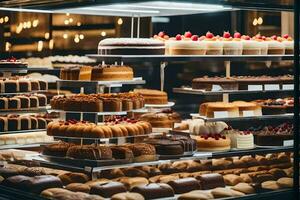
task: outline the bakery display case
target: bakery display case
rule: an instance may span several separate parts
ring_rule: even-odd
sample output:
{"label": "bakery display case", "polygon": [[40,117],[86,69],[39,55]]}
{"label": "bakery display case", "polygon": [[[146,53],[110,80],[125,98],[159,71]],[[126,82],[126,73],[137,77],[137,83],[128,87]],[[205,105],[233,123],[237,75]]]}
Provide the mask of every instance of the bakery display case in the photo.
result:
{"label": "bakery display case", "polygon": [[[189,199],[278,199],[282,198],[299,199],[299,43],[293,41],[299,41],[299,3],[290,1],[224,1],[220,0],[208,1],[111,1],[75,1],[17,1],[0,3],[0,10],[36,12],[62,12],[76,14],[119,16],[132,17],[131,38],[110,38],[101,40],[95,53],[86,55],[99,66],[70,66],[60,69],[60,78],[56,81],[58,94],[50,99],[39,93],[47,91],[48,85],[47,81],[30,79],[25,76],[10,76],[16,73],[28,73],[27,67],[15,60],[0,62],[0,68],[4,78],[0,80],[0,166],[0,192],[10,199],[170,199],[184,200]],[[294,39],[288,35],[267,37],[259,34],[252,36],[226,32],[221,36],[208,32],[202,36],[194,35],[189,31],[172,37],[162,31],[150,38],[139,38],[140,28],[140,17],[171,16],[224,11],[235,11],[240,9],[261,10],[274,12],[285,11],[294,13]],[[176,98],[165,91],[168,73],[167,69],[175,63],[205,63],[213,60],[223,64],[224,74],[217,76],[190,77],[190,86],[174,87],[171,92],[182,96]],[[270,75],[241,75],[235,73],[234,62],[293,62],[293,73]],[[158,67],[160,74],[160,90],[140,88],[147,83],[145,77],[136,77],[131,65],[149,62]],[[194,112],[184,111],[189,119],[183,119],[175,110],[178,102],[193,101],[192,95],[203,99]],[[78,89],[72,94],[64,95],[60,94],[62,88]],[[135,18],[137,21],[137,38],[133,38]],[[256,94],[265,95],[274,95],[274,98],[257,98]],[[127,84],[136,89],[125,91],[120,90]],[[48,114],[23,115],[47,110]],[[220,100],[209,100],[216,97]]]}

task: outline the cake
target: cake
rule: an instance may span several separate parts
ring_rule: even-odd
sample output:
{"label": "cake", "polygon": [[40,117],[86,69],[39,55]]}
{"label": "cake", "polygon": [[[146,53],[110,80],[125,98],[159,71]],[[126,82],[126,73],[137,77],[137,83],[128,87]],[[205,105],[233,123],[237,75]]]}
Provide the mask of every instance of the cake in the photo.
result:
{"label": "cake", "polygon": [[30,92],[31,90],[31,84],[29,80],[25,79],[21,79],[17,82],[19,83],[19,91],[22,92]]}
{"label": "cake", "polygon": [[15,93],[19,92],[19,85],[17,81],[15,80],[4,80],[4,92],[7,93]]}
{"label": "cake", "polygon": [[20,61],[13,57],[10,58],[1,60],[0,61],[0,68],[8,69],[13,68],[27,68],[28,66],[28,64]]}
{"label": "cake", "polygon": [[208,151],[206,152],[215,151],[226,151],[230,150],[231,146],[231,142],[229,138],[225,135],[217,134],[206,134],[208,135],[204,135],[198,136],[192,135],[191,137],[196,140],[197,144],[197,150],[200,151]]}
{"label": "cake", "polygon": [[4,97],[0,97],[0,108],[1,110],[5,110],[8,109],[8,98]]}
{"label": "cake", "polygon": [[228,117],[239,117],[239,108],[235,105],[231,103],[217,102],[211,102],[207,103],[204,103],[200,105],[200,107],[199,111],[200,115],[205,116],[209,118]]}
{"label": "cake", "polygon": [[173,128],[174,124],[174,120],[171,118],[169,118],[167,114],[163,113],[147,113],[140,116],[139,120],[146,121],[150,123],[152,127],[159,128]]}
{"label": "cake", "polygon": [[197,35],[193,35],[189,32],[186,32],[183,37],[179,33],[175,38],[171,38],[165,42],[166,44],[167,53],[170,55],[205,55],[206,53],[206,45],[204,42],[200,42]]}
{"label": "cake", "polygon": [[223,53],[223,42],[222,42],[210,32],[207,32],[205,36],[200,37],[199,40],[206,45],[206,55],[222,55]]}
{"label": "cake", "polygon": [[134,93],[135,92],[143,96],[146,104],[167,104],[168,102],[168,98],[167,93],[162,91],[149,89],[134,89]]}
{"label": "cake", "polygon": [[285,54],[289,54],[289,55],[294,53],[294,42],[293,38],[288,35],[289,34],[284,34],[282,38],[282,40],[283,38],[282,43],[285,47]]}
{"label": "cake", "polygon": [[91,75],[93,67],[89,66],[83,66],[80,68],[79,79],[77,80],[84,80],[86,81],[91,80]]}
{"label": "cake", "polygon": [[204,120],[200,119],[195,119],[188,122],[189,126],[189,132],[194,135],[204,135],[216,133],[221,133],[224,129],[228,128],[228,125],[224,122],[220,121],[214,122],[204,122]]}
{"label": "cake", "polygon": [[165,47],[163,42],[158,40],[145,38],[107,38],[105,39],[100,41],[98,45],[98,54],[103,55],[163,55],[165,52]]}
{"label": "cake", "polygon": [[234,37],[232,38],[229,32],[225,32],[224,31],[222,40],[223,46],[223,54],[226,55],[242,55],[243,47],[243,45],[241,41],[241,34],[237,32],[234,33]]}
{"label": "cake", "polygon": [[241,131],[235,130],[230,127],[227,127],[222,133],[229,137],[231,141],[231,148],[240,149],[253,149],[254,147],[254,138],[253,134],[249,131]]}
{"label": "cake", "polygon": [[192,88],[194,89],[198,89],[208,91],[212,91],[213,85],[219,85],[222,89],[223,90],[237,90],[238,88],[238,84],[234,78],[230,77],[213,77],[203,76],[205,77],[195,78],[192,81]]}
{"label": "cake", "polygon": [[253,131],[253,134],[255,138],[255,143],[256,145],[265,146],[282,146],[284,145],[284,141],[293,140],[293,125],[289,123],[284,123],[275,127],[271,126],[267,126],[261,129],[262,130],[257,130]]}
{"label": "cake", "polygon": [[70,67],[65,67],[60,70],[60,79],[65,80],[79,80],[80,67],[78,66],[68,66]]}
{"label": "cake", "polygon": [[245,116],[261,116],[262,114],[262,110],[261,106],[253,102],[236,101],[232,102],[232,104],[237,106],[239,110],[239,115],[240,117]]}
{"label": "cake", "polygon": [[83,146],[77,145],[76,146],[72,146],[68,148],[66,155],[68,157],[74,158],[76,159],[80,159],[99,160],[112,159],[112,152],[109,147],[105,146],[87,145],[81,145]]}
{"label": "cake", "polygon": [[134,157],[134,162],[142,162],[153,161],[157,160],[155,147],[152,145],[144,143],[136,143],[132,144],[128,144],[122,145],[132,150]]}
{"label": "cake", "polygon": [[95,67],[92,69],[92,73],[91,80],[96,81],[106,81],[125,80],[132,80],[133,78],[133,70],[131,67],[127,66],[106,65],[103,66],[99,65],[101,66]]}

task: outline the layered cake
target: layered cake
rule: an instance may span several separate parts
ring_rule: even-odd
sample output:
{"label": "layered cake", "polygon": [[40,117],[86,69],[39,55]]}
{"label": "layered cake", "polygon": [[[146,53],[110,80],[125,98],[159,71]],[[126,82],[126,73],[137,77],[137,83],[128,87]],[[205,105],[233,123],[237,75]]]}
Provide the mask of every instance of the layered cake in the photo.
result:
{"label": "layered cake", "polygon": [[69,67],[65,67],[60,70],[60,79],[65,80],[79,80],[80,68],[80,66],[73,66]]}
{"label": "layered cake", "polygon": [[203,103],[200,105],[199,114],[203,116],[205,116],[209,118],[226,117],[239,117],[239,108],[235,105],[231,103],[219,102],[209,102],[207,103]]}
{"label": "layered cake", "polygon": [[277,99],[258,100],[254,101],[257,103],[262,107],[262,113],[265,115],[271,115],[282,114],[286,113],[293,112],[294,105],[294,101],[293,98],[289,97],[282,99],[281,98]]}
{"label": "layered cake", "polygon": [[132,80],[133,78],[133,70],[132,68],[128,66],[123,66],[106,65],[102,66],[94,67],[92,70],[91,80],[94,81],[105,81],[124,80]]}
{"label": "layered cake", "polygon": [[226,135],[216,134],[206,134],[208,135],[203,135],[199,136],[193,135],[191,137],[196,140],[197,144],[197,150],[200,151],[208,151],[206,152],[215,151],[226,151],[230,150],[231,146],[231,141]]}
{"label": "layered cake", "polygon": [[222,40],[223,44],[223,54],[226,55],[242,55],[243,49],[243,45],[241,41],[241,34],[237,32],[235,32],[232,38],[229,32],[225,32],[224,31]]}
{"label": "layered cake", "polygon": [[192,88],[194,89],[198,89],[208,91],[212,91],[213,85],[218,85],[224,90],[237,90],[238,88],[238,84],[234,78],[230,77],[213,77],[203,76],[205,77],[195,78],[192,81]]}
{"label": "layered cake", "polygon": [[161,111],[163,112],[151,113],[147,113],[140,116],[139,119],[140,120],[149,122],[152,126],[152,127],[159,128],[172,128],[174,127],[174,123],[177,123],[181,121],[180,115],[178,113],[171,111]]}
{"label": "layered cake", "polygon": [[274,35],[271,37],[266,39],[266,41],[268,44],[268,54],[271,55],[284,55],[285,53],[285,45],[282,43],[280,38]]}
{"label": "layered cake", "polygon": [[52,109],[56,109],[70,111],[94,112],[97,112],[126,111],[134,109],[139,109],[144,107],[144,98],[139,94],[135,92],[130,92],[126,93],[120,93],[98,94],[92,94],[88,95],[82,94],[67,96],[56,96],[51,99],[50,102]]}
{"label": "layered cake", "polygon": [[224,129],[228,128],[228,125],[224,122],[220,121],[214,122],[204,122],[204,120],[200,119],[194,119],[189,122],[189,132],[194,135],[204,135],[216,133],[218,134],[222,132]]}
{"label": "layered cake", "polygon": [[48,83],[45,81],[41,80],[37,80],[29,79],[25,77],[12,77],[8,78],[0,77],[0,92],[3,93],[8,93],[27,92],[43,90],[48,90]]}
{"label": "layered cake", "polygon": [[135,92],[143,96],[145,100],[145,104],[167,104],[168,102],[168,98],[167,93],[162,91],[150,89],[134,89],[134,93]]}
{"label": "layered cake", "polygon": [[293,140],[293,125],[289,123],[284,123],[275,127],[271,126],[267,126],[261,129],[262,130],[257,130],[253,131],[253,133],[255,137],[255,143],[256,145],[265,146],[280,146],[284,145],[284,141],[289,140]]}
{"label": "layered cake", "polygon": [[138,121],[119,117],[121,118],[115,118],[111,120],[106,120],[104,125],[98,125],[84,121],[71,120],[65,121],[52,122],[48,124],[47,129],[47,134],[53,136],[81,137],[90,138],[106,138],[119,137],[141,135],[148,134],[152,132],[152,127],[150,123],[143,121]]}
{"label": "layered cake", "polygon": [[251,39],[251,37],[247,35],[244,35],[240,38],[242,39],[243,49],[243,55],[261,55],[261,45],[258,41]]}
{"label": "layered cake", "polygon": [[253,134],[249,131],[241,131],[235,130],[230,127],[227,127],[222,133],[229,137],[231,141],[231,148],[240,149],[253,149],[254,147],[254,138]]}
{"label": "layered cake", "polygon": [[183,36],[179,34],[174,38],[170,38],[170,39],[166,41],[166,50],[167,54],[172,55],[205,55],[206,53],[206,44],[198,40],[198,36],[196,35],[192,35],[191,32],[186,32]]}
{"label": "layered cake", "polygon": [[163,42],[158,40],[146,38],[106,38],[108,39],[101,40],[98,45],[98,54],[103,55],[163,55],[165,52],[165,46]]}

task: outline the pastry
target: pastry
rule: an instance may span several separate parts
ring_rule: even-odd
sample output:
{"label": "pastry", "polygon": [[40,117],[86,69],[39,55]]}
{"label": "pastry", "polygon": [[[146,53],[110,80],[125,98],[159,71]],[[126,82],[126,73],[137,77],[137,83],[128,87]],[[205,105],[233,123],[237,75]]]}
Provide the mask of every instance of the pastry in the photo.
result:
{"label": "pastry", "polygon": [[277,183],[280,187],[281,188],[292,188],[293,186],[293,179],[291,178],[284,177],[279,179],[278,178]]}
{"label": "pastry", "polygon": [[138,193],[128,192],[122,192],[124,193],[119,193],[112,196],[111,199],[112,200],[145,200],[145,199],[142,195]]}
{"label": "pastry", "polygon": [[241,192],[245,194],[251,194],[255,193],[255,192],[254,188],[250,185],[246,183],[239,183],[237,184],[230,188],[239,192]]}
{"label": "pastry", "polygon": [[233,174],[228,174],[223,176],[225,184],[230,186],[234,186],[238,184],[239,183],[243,182],[243,180],[240,176]]}
{"label": "pastry", "polygon": [[168,102],[168,98],[167,93],[162,91],[150,89],[134,89],[134,93],[135,92],[143,96],[146,104],[167,104]]}
{"label": "pastry", "polygon": [[197,177],[195,177],[199,180],[201,189],[204,190],[212,189],[218,187],[225,187],[225,185],[224,180],[222,175],[214,173],[210,174],[203,174]]}
{"label": "pastry", "polygon": [[58,176],[61,181],[62,181],[63,185],[68,185],[72,183],[84,183],[88,181],[89,181],[90,178],[85,174],[81,173],[69,172],[67,173],[61,174]]}
{"label": "pastry", "polygon": [[152,127],[157,128],[172,128],[174,125],[174,120],[169,118],[167,114],[163,113],[147,113],[140,116],[139,120],[146,121],[150,123]]}
{"label": "pastry", "polygon": [[271,190],[276,190],[280,189],[280,188],[279,184],[275,181],[264,181],[266,182],[262,182],[261,185],[262,189]]}
{"label": "pastry", "polygon": [[219,39],[219,38],[214,36],[213,33],[209,32],[207,32],[205,36],[200,37],[199,40],[206,45],[206,55],[222,55],[223,53],[223,44]]}
{"label": "pastry", "polygon": [[214,199],[213,195],[209,192],[200,190],[196,190],[180,195],[178,198],[178,200],[207,200]]}
{"label": "pastry", "polygon": [[241,41],[241,34],[237,32],[233,35],[235,37],[231,37],[231,36],[229,32],[224,32],[223,35],[222,39],[223,47],[223,54],[226,55],[242,55],[243,49],[243,43]]}
{"label": "pastry", "polygon": [[153,161],[157,159],[156,156],[156,154],[155,147],[149,144],[141,143],[137,143],[135,144],[126,144],[125,146],[132,150],[132,151],[134,155],[134,162],[140,162]]}
{"label": "pastry", "polygon": [[218,187],[216,188],[211,190],[211,192],[214,197],[214,198],[218,198],[235,197],[240,197],[245,196],[245,194],[241,192],[234,190],[233,190],[229,188],[224,188]]}
{"label": "pastry", "polygon": [[171,186],[176,194],[180,194],[189,192],[193,190],[197,190],[200,189],[200,185],[196,178],[184,178],[183,179],[179,179],[168,182],[167,184]]}
{"label": "pastry", "polygon": [[62,142],[58,142],[60,143],[56,143],[47,145],[44,146],[42,154],[43,153],[44,155],[57,156],[62,157],[66,156],[66,154],[68,150],[71,146],[74,146],[74,144],[70,143]]}
{"label": "pastry", "polygon": [[149,182],[147,178],[141,177],[120,177],[122,178],[117,178],[116,181],[117,181],[124,184],[127,189],[128,190],[130,191],[131,190],[135,187],[142,186],[144,186],[148,184]]}
{"label": "pastry", "polygon": [[106,146],[86,145],[81,145],[83,146],[77,145],[76,145],[68,148],[66,155],[68,157],[79,159],[99,160],[108,159],[112,159],[112,152],[110,148]]}
{"label": "pastry", "polygon": [[174,196],[174,192],[172,188],[168,185],[163,183],[158,184],[154,183],[150,183],[150,184],[144,186],[140,186],[134,187],[131,191],[131,192],[135,192],[141,194],[146,199],[152,199],[168,197],[172,197]]}
{"label": "pastry", "polygon": [[123,183],[115,182],[108,182],[106,183],[99,183],[92,186],[90,190],[90,194],[96,194],[101,196],[105,198],[108,198],[114,195],[119,193],[126,192],[127,190]]}

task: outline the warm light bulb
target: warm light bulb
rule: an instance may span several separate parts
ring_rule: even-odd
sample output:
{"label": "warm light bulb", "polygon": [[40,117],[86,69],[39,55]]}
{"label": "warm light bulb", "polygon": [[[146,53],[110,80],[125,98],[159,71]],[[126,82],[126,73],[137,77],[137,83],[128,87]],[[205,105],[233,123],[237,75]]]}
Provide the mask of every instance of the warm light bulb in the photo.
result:
{"label": "warm light bulb", "polygon": [[63,36],[64,39],[67,39],[68,38],[68,34],[66,33],[64,33]]}
{"label": "warm light bulb", "polygon": [[12,45],[8,42],[6,42],[5,45],[5,51],[9,51],[11,46]]}
{"label": "warm light bulb", "polygon": [[32,25],[30,20],[29,22],[28,20],[27,24],[27,28],[31,28],[31,24]]}
{"label": "warm light bulb", "polygon": [[37,49],[39,52],[43,50],[43,41],[38,41],[38,45]]}
{"label": "warm light bulb", "polygon": [[45,39],[49,39],[50,35],[49,31],[48,33],[47,31],[44,36],[45,36]]}
{"label": "warm light bulb", "polygon": [[73,18],[69,18],[69,23],[72,23],[73,22]]}
{"label": "warm light bulb", "polygon": [[122,18],[119,18],[117,22],[118,25],[122,25],[123,23],[123,22]]}
{"label": "warm light bulb", "polygon": [[256,26],[258,23],[257,19],[255,18],[253,21],[253,26]]}
{"label": "warm light bulb", "polygon": [[64,23],[66,25],[70,24],[69,23],[69,20],[65,20]]}
{"label": "warm light bulb", "polygon": [[7,16],[5,16],[4,19],[5,22],[8,22],[9,21],[9,17]]}
{"label": "warm light bulb", "polygon": [[257,21],[257,22],[260,26],[263,22],[263,21],[262,17],[259,17]]}
{"label": "warm light bulb", "polygon": [[81,26],[81,22],[77,22],[77,26]]}
{"label": "warm light bulb", "polygon": [[70,13],[66,13],[66,16],[70,16]]}
{"label": "warm light bulb", "polygon": [[101,34],[101,36],[105,37],[106,36],[106,32],[104,31],[102,31]]}
{"label": "warm light bulb", "polygon": [[84,39],[84,35],[82,34],[80,34],[79,37],[81,40]]}
{"label": "warm light bulb", "polygon": [[39,20],[37,19],[33,21],[32,25],[33,27],[37,27],[39,23]]}
{"label": "warm light bulb", "polygon": [[54,40],[52,38],[49,42],[49,49],[53,49],[54,45]]}
{"label": "warm light bulb", "polygon": [[81,40],[77,37],[75,37],[74,40],[75,43],[79,43],[80,41]]}
{"label": "warm light bulb", "polygon": [[2,18],[0,18],[0,24],[3,24],[4,23],[4,19]]}

